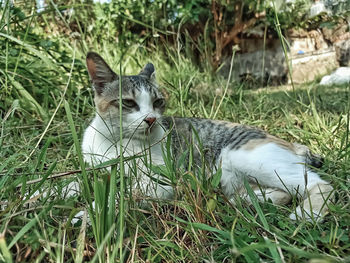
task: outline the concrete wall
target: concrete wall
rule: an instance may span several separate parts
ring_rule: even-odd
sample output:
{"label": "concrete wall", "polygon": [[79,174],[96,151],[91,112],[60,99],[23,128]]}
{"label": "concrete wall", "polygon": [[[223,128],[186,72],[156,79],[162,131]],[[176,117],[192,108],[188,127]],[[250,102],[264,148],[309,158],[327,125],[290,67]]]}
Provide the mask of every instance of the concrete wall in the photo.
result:
{"label": "concrete wall", "polygon": [[[344,66],[349,65],[350,55],[350,38],[341,41],[334,44],[324,38],[321,31],[315,31],[299,33],[295,31],[288,36],[289,47],[287,52],[291,69],[292,76],[294,83],[301,83],[314,80],[318,76],[326,74],[340,65]],[[266,84],[273,85],[284,84],[290,81],[290,79],[284,53],[279,39],[268,39],[265,44],[265,50],[264,47],[263,39],[259,38],[248,38],[242,39],[240,44],[241,52],[235,55],[233,69],[233,78],[239,81],[249,76],[258,80],[263,79]],[[227,58],[219,72],[225,76],[228,76],[231,58]]]}

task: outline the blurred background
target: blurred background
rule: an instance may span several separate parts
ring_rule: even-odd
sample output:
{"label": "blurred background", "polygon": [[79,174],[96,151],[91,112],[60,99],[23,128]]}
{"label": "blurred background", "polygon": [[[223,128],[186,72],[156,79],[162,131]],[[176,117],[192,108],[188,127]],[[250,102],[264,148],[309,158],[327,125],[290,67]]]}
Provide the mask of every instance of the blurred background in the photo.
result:
{"label": "blurred background", "polygon": [[337,67],[349,65],[350,44],[349,21],[350,2],[345,0],[329,0],[325,1],[307,0],[269,1],[235,1],[231,0],[217,1],[192,0],[188,1],[162,0],[140,0],[98,1],[84,0],[64,1],[48,0],[24,1],[2,0],[0,15],[0,57],[0,83],[5,92],[0,92],[1,100],[5,102],[0,107],[4,110],[20,92],[41,115],[40,105],[49,103],[38,98],[38,92],[34,87],[48,85],[55,89],[59,86],[60,81],[65,78],[73,56],[73,48],[77,60],[73,74],[72,85],[81,85],[86,83],[82,59],[89,49],[102,53],[116,64],[124,52],[134,62],[129,65],[130,69],[141,66],[138,61],[132,58],[135,53],[162,54],[162,60],[170,67],[174,67],[171,53],[180,54],[200,71],[217,76],[228,77],[232,60],[232,81],[247,81],[253,87],[265,85],[276,85],[311,81]]}

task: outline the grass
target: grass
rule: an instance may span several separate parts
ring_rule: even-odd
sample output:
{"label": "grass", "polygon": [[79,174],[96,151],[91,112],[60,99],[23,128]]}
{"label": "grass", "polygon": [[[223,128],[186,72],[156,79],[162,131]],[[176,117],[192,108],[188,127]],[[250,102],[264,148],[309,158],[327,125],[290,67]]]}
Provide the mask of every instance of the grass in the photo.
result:
{"label": "grass", "polygon": [[[181,52],[181,48],[168,48],[166,55],[160,50],[149,50],[141,45],[130,45],[120,64],[119,59],[124,50],[116,48],[114,44],[93,42],[87,37],[75,42],[60,35],[52,41],[50,49],[43,46],[46,39],[30,30],[25,34],[11,25],[6,32],[1,31],[4,47],[0,54],[7,59],[0,61],[1,100],[5,103],[1,106],[0,169],[0,201],[6,204],[0,212],[0,261],[5,262],[84,262],[261,262],[334,262],[350,260],[349,229],[350,216],[349,197],[350,146],[349,141],[350,86],[326,87],[318,86],[315,82],[295,86],[294,92],[287,87],[251,89],[245,85],[230,83],[205,71],[199,71]],[[296,199],[289,206],[275,206],[268,202],[262,203],[254,202],[251,207],[239,201],[233,207],[221,193],[219,183],[220,173],[206,175],[203,168],[189,167],[185,170],[165,152],[166,163],[165,167],[153,167],[166,175],[174,186],[176,199],[172,201],[151,200],[151,208],[145,209],[128,191],[130,176],[125,175],[125,190],[120,192],[122,182],[119,171],[120,159],[116,160],[111,173],[103,169],[85,167],[81,159],[80,144],[83,132],[94,113],[92,93],[84,63],[84,50],[78,42],[101,53],[117,72],[136,73],[149,60],[155,64],[160,84],[168,99],[166,115],[179,116],[209,117],[256,126],[287,140],[301,142],[327,158],[320,174],[334,185],[336,195],[323,224],[290,221],[287,216],[297,206]],[[66,197],[63,188],[72,181],[80,183],[82,191],[76,196]],[[91,221],[91,225],[84,219],[76,225],[70,225],[70,218],[84,208]],[[39,15],[21,21],[25,28],[31,28],[38,24]],[[29,194],[50,190],[37,200],[31,200]],[[124,200],[124,209],[120,209],[120,200]],[[93,198],[97,208],[92,209]],[[132,157],[129,163],[140,157]]]}

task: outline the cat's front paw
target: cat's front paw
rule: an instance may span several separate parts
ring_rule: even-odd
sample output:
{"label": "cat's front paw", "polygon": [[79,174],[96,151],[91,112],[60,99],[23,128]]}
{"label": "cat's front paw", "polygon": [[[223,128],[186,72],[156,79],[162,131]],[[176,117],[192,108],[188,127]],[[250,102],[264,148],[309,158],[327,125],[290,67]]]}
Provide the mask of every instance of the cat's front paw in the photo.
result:
{"label": "cat's front paw", "polygon": [[294,212],[290,214],[289,218],[292,220],[296,221],[297,220],[305,220],[309,222],[318,222],[318,223],[322,222],[324,218],[320,213],[321,212],[311,211],[308,209],[301,208],[299,205]]}
{"label": "cat's front paw", "polygon": [[[76,214],[74,216],[71,220],[72,221],[70,221],[72,225],[74,225],[80,221],[84,221],[83,220],[85,216],[86,218],[87,225],[91,225],[91,221],[89,215],[86,210],[87,209],[84,209],[80,211]],[[95,201],[93,201],[92,204],[93,212],[95,209]]]}

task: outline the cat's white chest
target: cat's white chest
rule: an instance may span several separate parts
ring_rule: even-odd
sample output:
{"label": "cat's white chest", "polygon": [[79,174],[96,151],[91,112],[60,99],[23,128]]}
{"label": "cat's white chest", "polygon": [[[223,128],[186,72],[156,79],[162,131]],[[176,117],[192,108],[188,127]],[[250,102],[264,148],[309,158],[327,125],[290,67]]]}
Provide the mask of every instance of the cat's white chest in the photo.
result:
{"label": "cat's white chest", "polygon": [[153,164],[164,164],[162,153],[162,148],[161,143],[157,143],[154,145],[145,144],[144,142],[137,140],[123,139],[122,143],[123,147],[124,157],[134,156],[137,159],[141,159],[137,162],[139,163],[143,163],[145,165],[152,163]]}
{"label": "cat's white chest", "polygon": [[[111,128],[106,125],[99,117],[96,117],[85,131],[82,145],[82,149],[85,161],[91,165],[95,165],[120,157],[121,145],[122,145],[123,156],[126,157],[135,156],[135,159],[139,159],[143,158],[147,160],[151,159],[153,164],[157,164],[159,165],[164,163],[162,153],[161,140],[165,132],[160,128],[155,130],[153,136],[153,141],[147,142],[140,140],[127,138],[120,141],[116,136],[111,134]],[[144,163],[144,161],[137,160],[138,163]],[[137,157],[139,156],[145,156],[143,157]]]}

